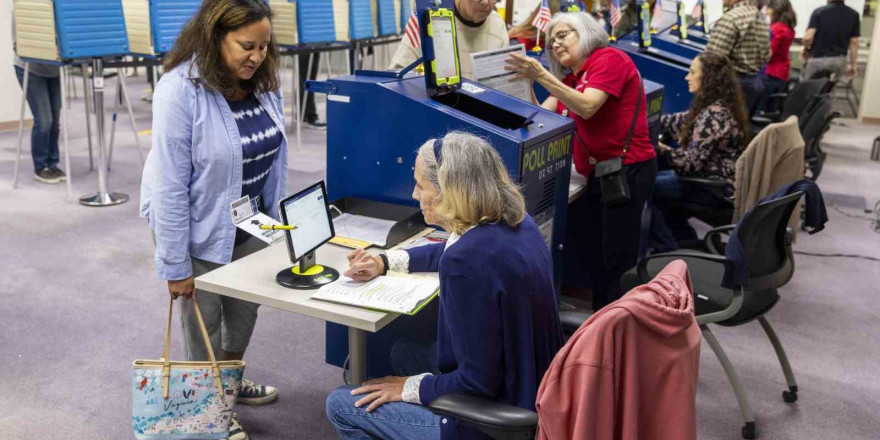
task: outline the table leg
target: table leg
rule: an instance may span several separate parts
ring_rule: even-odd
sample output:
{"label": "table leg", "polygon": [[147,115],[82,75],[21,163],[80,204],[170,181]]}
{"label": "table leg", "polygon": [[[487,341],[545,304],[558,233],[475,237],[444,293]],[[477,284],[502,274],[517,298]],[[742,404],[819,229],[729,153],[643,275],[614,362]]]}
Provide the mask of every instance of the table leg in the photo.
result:
{"label": "table leg", "polygon": [[366,363],[366,331],[352,327],[348,327],[349,361],[351,384],[359,385],[367,380]]}

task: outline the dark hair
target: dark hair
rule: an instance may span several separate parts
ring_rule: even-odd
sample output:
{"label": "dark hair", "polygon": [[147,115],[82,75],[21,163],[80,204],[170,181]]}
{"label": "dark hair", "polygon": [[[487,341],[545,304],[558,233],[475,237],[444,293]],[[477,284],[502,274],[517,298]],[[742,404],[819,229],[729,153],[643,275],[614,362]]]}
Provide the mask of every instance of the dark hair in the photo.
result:
{"label": "dark hair", "polygon": [[728,109],[745,135],[747,141],[749,131],[748,118],[743,96],[736,74],[727,56],[712,52],[704,52],[697,56],[701,64],[701,78],[700,87],[693,99],[691,106],[686,115],[683,128],[679,132],[679,145],[684,146],[689,143],[692,133],[695,120],[702,111],[709,106],[718,103]]}
{"label": "dark hair", "polygon": [[772,23],[781,22],[793,30],[796,27],[797,21],[796,15],[789,0],[769,0],[767,6],[773,10]]}
{"label": "dark hair", "polygon": [[222,60],[220,45],[227,34],[240,28],[273,16],[271,9],[265,0],[204,0],[196,15],[184,26],[174,46],[169,53],[164,63],[164,70],[168,71],[195,57],[202,81],[209,87],[228,97],[232,96],[240,87],[247,91],[265,93],[279,88],[278,72],[280,56],[273,32],[264,62],[257,68],[251,79],[237,83],[232,80],[229,69]]}

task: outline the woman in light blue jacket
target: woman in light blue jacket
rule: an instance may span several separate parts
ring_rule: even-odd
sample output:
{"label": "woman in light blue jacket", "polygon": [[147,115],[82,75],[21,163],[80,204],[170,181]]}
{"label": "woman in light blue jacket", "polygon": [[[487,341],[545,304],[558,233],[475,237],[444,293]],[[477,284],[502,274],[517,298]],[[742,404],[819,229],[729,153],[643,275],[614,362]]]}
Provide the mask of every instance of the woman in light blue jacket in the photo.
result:
{"label": "woman in light blue jacket", "polygon": [[[217,358],[223,360],[242,359],[255,325],[258,305],[201,291],[195,291],[193,278],[263,248],[262,242],[237,229],[232,220],[230,204],[247,194],[260,211],[277,218],[277,204],[286,191],[287,144],[283,122],[283,105],[278,76],[280,56],[272,34],[270,7],[262,0],[213,0],[204,2],[195,16],[185,27],[165,62],[166,73],[156,87],[153,104],[153,146],[144,170],[141,194],[141,216],[148,218],[156,243],[155,260],[159,278],[167,281],[171,298],[179,298],[187,359],[198,361],[209,359],[194,315],[193,300],[198,302]],[[244,380],[238,402],[254,404],[267,403],[277,398],[277,389]],[[246,439],[247,435],[235,425],[230,440]]]}

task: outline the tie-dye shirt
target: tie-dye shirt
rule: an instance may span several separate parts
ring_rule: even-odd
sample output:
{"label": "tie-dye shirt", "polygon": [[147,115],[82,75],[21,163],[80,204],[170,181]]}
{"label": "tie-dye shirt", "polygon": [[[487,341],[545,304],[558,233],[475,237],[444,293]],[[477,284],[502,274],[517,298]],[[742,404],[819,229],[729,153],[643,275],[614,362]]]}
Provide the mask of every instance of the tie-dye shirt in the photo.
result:
{"label": "tie-dye shirt", "polygon": [[[258,210],[264,213],[273,207],[264,206],[262,199],[262,193],[266,180],[283,140],[282,133],[254,95],[250,93],[241,101],[227,101],[232,111],[239,132],[242,151],[242,182],[241,197],[248,195],[255,203]],[[242,244],[249,235],[243,231],[238,229],[236,236],[235,245]]]}
{"label": "tie-dye shirt", "polygon": [[242,150],[243,167],[241,196],[249,195],[252,200],[258,200],[257,206],[262,212],[269,208],[263,206],[260,199],[267,176],[282,143],[282,133],[272,120],[255,96],[251,93],[241,101],[228,101],[238,128]]}

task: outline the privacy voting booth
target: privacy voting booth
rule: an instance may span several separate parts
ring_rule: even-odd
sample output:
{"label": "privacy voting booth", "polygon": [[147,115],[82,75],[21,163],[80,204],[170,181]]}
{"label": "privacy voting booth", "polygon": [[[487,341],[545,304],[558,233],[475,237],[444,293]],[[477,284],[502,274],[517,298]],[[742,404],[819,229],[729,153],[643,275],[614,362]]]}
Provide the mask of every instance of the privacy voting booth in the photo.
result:
{"label": "privacy voting booth", "polygon": [[[685,77],[694,58],[686,57],[654,46],[648,24],[650,19],[650,11],[643,3],[639,13],[638,28],[634,33],[636,37],[630,36],[621,39],[616,42],[616,47],[624,51],[630,56],[643,78],[663,86],[662,113],[673,113],[688,110],[692,98]],[[649,121],[651,116],[651,85],[646,81],[646,92],[649,102]]]}
{"label": "privacy voting booth", "polygon": [[200,0],[122,0],[127,33],[129,40],[131,53],[141,55],[154,55],[168,53],[174,45],[182,28],[196,12],[202,3]]}
{"label": "privacy voting booth", "polygon": [[[461,130],[486,138],[498,151],[512,177],[523,189],[528,211],[539,226],[553,257],[557,286],[561,281],[562,260],[573,142],[573,121],[569,119],[489,88],[471,82],[460,77],[451,0],[444,0],[438,8],[428,1],[417,3],[424,53],[425,77],[399,72],[357,71],[354,75],[307,84],[307,90],[327,94],[328,145],[327,170],[328,197],[332,201],[351,198],[409,206],[418,206],[412,197],[416,149],[429,139],[442,136],[450,130]],[[371,377],[390,373],[389,356],[392,343],[402,336],[424,335],[430,338],[436,331],[436,302],[413,317],[401,316],[380,332],[368,335],[368,370]],[[327,361],[342,367],[348,350],[347,327],[327,323]]]}
{"label": "privacy voting booth", "polygon": [[16,53],[23,58],[56,61],[124,55],[129,53],[129,44],[121,0],[14,0],[14,14],[16,45]]}

